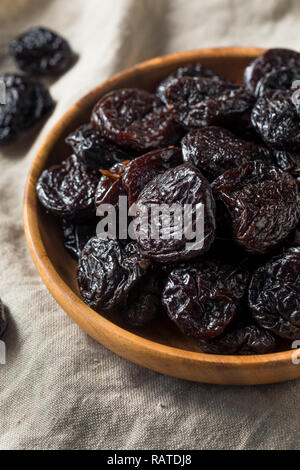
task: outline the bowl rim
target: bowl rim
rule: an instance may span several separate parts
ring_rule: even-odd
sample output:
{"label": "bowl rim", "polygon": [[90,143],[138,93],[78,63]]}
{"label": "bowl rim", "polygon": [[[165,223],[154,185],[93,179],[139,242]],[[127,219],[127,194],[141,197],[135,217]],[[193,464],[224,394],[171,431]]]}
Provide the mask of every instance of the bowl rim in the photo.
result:
{"label": "bowl rim", "polygon": [[41,235],[39,227],[37,206],[38,202],[34,190],[37,179],[54,144],[62,135],[65,128],[71,123],[73,118],[81,109],[91,105],[97,97],[113,87],[119,80],[138,72],[144,72],[156,68],[168,61],[168,65],[177,64],[179,59],[188,62],[192,62],[204,57],[220,57],[230,55],[237,58],[243,55],[256,57],[267,49],[254,47],[221,47],[217,48],[198,49],[159,56],[130,67],[116,74],[93,89],[69,108],[61,117],[45,138],[31,164],[26,181],[23,204],[23,220],[27,243],[34,262],[41,277],[50,292],[66,313],[78,324],[80,316],[84,316],[90,327],[86,332],[91,336],[97,339],[93,332],[94,328],[101,328],[101,333],[108,336],[113,335],[124,344],[137,351],[141,351],[151,356],[159,356],[163,355],[176,360],[192,362],[199,365],[229,365],[234,368],[255,367],[267,364],[276,365],[291,362],[293,354],[296,349],[261,355],[242,356],[209,354],[200,352],[186,350],[162,344],[135,334],[120,327],[87,306],[72,290],[59,275],[47,254]]}

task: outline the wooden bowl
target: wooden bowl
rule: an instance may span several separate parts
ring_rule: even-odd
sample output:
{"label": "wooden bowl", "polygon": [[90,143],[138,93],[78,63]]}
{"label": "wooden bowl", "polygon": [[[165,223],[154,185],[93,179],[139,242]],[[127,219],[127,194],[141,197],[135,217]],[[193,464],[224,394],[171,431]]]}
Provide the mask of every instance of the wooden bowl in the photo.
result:
{"label": "wooden bowl", "polygon": [[88,120],[93,106],[98,99],[108,91],[122,87],[140,87],[149,90],[154,90],[158,82],[181,65],[198,61],[218,72],[224,74],[237,81],[241,80],[243,71],[246,65],[264,51],[257,48],[238,47],[199,50],[168,55],[141,63],[114,76],[96,88],[74,105],[60,120],[49,134],[35,158],[30,170],[25,190],[24,205],[24,221],[26,238],[35,264],[44,282],[56,300],[71,318],[88,334],[106,347],[123,357],[138,364],[161,373],[189,380],[217,384],[231,384],[242,385],[270,383],[300,378],[300,367],[292,363],[292,355],[295,351],[288,351],[258,356],[224,356],[204,354],[190,338],[183,336],[177,328],[166,318],[143,330],[130,329],[123,324],[119,316],[113,317],[104,313],[98,314],[83,303],[78,290],[76,279],[76,264],[63,247],[58,222],[54,217],[47,215],[38,202],[35,189],[37,180],[43,170],[51,165],[64,159],[71,152],[63,141],[69,132]]}

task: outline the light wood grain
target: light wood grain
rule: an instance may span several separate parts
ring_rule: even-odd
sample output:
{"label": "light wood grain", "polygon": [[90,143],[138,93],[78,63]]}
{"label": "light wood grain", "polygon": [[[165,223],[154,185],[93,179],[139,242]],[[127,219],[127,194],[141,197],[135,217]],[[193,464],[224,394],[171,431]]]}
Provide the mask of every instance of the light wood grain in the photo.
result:
{"label": "light wood grain", "polygon": [[76,264],[63,247],[57,220],[44,212],[38,203],[35,190],[37,180],[42,170],[66,157],[69,151],[63,140],[67,134],[81,124],[88,121],[92,107],[101,96],[110,90],[122,87],[141,87],[153,91],[161,79],[181,65],[199,61],[216,71],[237,81],[241,80],[244,67],[264,50],[260,49],[236,47],[199,50],[174,54],[153,59],[135,66],[115,76],[96,88],[74,105],[60,120],[47,137],[35,158],[28,176],[24,198],[24,227],[29,248],[37,268],[48,289],[67,314],[88,334],[106,347],[123,357],[144,367],[169,375],[189,380],[209,383],[245,385],[279,382],[300,377],[300,366],[293,365],[292,358],[293,351],[285,351],[274,354],[258,356],[223,356],[203,354],[192,340],[182,335],[176,327],[165,318],[143,331],[130,330],[123,324],[118,315],[112,317],[106,314],[98,314],[84,304],[80,297],[76,281]]}

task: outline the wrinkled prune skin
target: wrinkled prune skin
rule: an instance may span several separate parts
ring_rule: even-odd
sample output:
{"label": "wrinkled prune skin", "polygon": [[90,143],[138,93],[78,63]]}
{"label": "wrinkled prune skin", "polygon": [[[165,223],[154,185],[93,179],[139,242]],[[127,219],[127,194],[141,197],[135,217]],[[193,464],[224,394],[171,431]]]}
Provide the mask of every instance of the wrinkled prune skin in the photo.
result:
{"label": "wrinkled prune skin", "polygon": [[189,113],[188,117],[185,122],[188,128],[196,128],[215,124],[220,125],[227,124],[231,121],[243,116],[246,113],[251,110],[254,104],[254,100],[253,96],[249,91],[242,87],[238,87],[235,89],[229,90],[205,100],[193,108]]}
{"label": "wrinkled prune skin", "polygon": [[238,265],[225,264],[215,260],[207,260],[184,269],[176,269],[170,273],[162,297],[162,302],[169,316],[186,335],[198,338],[212,338],[221,334],[237,315],[242,307],[242,300],[246,293],[249,274],[245,268]]}
{"label": "wrinkled prune skin", "polygon": [[106,138],[121,147],[138,151],[145,151],[165,147],[176,143],[182,135],[182,129],[176,121],[172,113],[164,109],[161,102],[158,97],[146,91],[137,89],[120,89],[108,93],[96,104],[92,113],[91,122],[93,128],[97,130]]}
{"label": "wrinkled prune skin", "polygon": [[96,227],[98,220],[96,217],[83,223],[77,223],[71,220],[63,218],[61,222],[62,231],[63,235],[63,243],[65,247],[74,258],[78,260],[83,249],[86,244],[96,233]]}
{"label": "wrinkled prune skin", "polygon": [[275,162],[278,167],[284,171],[288,172],[296,179],[300,177],[300,152],[296,153],[288,152],[290,151],[278,150],[274,150],[273,153],[273,157]]}
{"label": "wrinkled prune skin", "polygon": [[[277,88],[280,89],[285,83],[288,89],[292,86],[292,81],[300,77],[298,73],[300,69],[300,54],[297,52],[292,50],[280,48],[273,49],[270,49],[256,59],[245,69],[244,76],[244,83],[254,94],[258,95],[260,91],[260,87],[263,87],[264,92],[266,87],[263,83],[267,83],[270,79],[270,74],[272,74],[272,80],[276,85],[276,80],[278,84]],[[287,82],[282,83],[280,77],[283,68],[289,70],[289,77],[291,80],[289,84]]]}
{"label": "wrinkled prune skin", "polygon": [[149,266],[149,262],[141,256],[138,250],[123,249],[117,240],[102,240],[97,237],[93,237],[88,241],[81,254],[78,267],[77,276],[79,286],[81,294],[85,303],[92,308],[99,309],[111,309],[126,299],[130,291],[146,272]]}
{"label": "wrinkled prune skin", "polygon": [[276,90],[290,90],[294,81],[300,78],[300,62],[299,65],[296,69],[292,69],[283,67],[275,71],[270,72],[261,78],[258,83],[254,94],[258,97],[268,92]]}
{"label": "wrinkled prune skin", "polygon": [[0,338],[2,337],[5,332],[7,328],[8,324],[7,311],[0,298]]}
{"label": "wrinkled prune skin", "polygon": [[66,143],[71,146],[75,154],[79,156],[84,162],[88,166],[93,169],[109,169],[116,163],[131,159],[132,156],[116,146],[102,137],[100,133],[93,129],[90,124],[84,124],[77,129],[66,138]]}
{"label": "wrinkled prune skin", "polygon": [[283,255],[274,258],[261,267],[254,273],[249,290],[249,303],[251,312],[254,318],[260,326],[283,338],[286,338],[291,340],[300,339],[300,247],[289,248]]}
{"label": "wrinkled prune skin", "polygon": [[252,110],[251,118],[253,126],[266,144],[277,149],[296,151],[300,149],[300,135],[299,131],[300,121],[300,106],[292,101],[292,92],[279,90],[266,93],[258,99]]}
{"label": "wrinkled prune skin", "polygon": [[95,212],[94,199],[95,192],[100,178],[100,173],[87,167],[77,155],[71,155],[60,164],[43,171],[37,183],[36,189],[39,200],[46,210],[55,215],[61,217],[65,217],[79,220],[89,216]]}
{"label": "wrinkled prune skin", "polygon": [[212,187],[216,196],[226,207],[230,215],[234,240],[247,251],[253,253],[266,253],[280,244],[297,225],[300,215],[299,194],[296,181],[288,173],[284,173],[276,167],[268,165],[260,161],[245,163],[241,167],[228,170],[213,182]]}
{"label": "wrinkled prune skin", "polygon": [[73,65],[76,60],[76,56],[72,51],[67,41],[56,33],[48,29],[40,27],[34,27],[22,34],[11,42],[10,47],[10,51],[20,69],[30,75],[51,75],[56,76],[61,74],[68,70]]}
{"label": "wrinkled prune skin", "polygon": [[128,201],[130,206],[135,203],[141,191],[157,174],[165,171],[182,163],[182,153],[180,149],[175,147],[171,147],[163,149],[155,150],[135,159],[130,163],[128,165],[122,179],[123,186],[128,195]]}
{"label": "wrinkled prune skin", "polygon": [[31,127],[49,113],[54,107],[54,103],[48,91],[43,84],[27,77],[16,74],[5,74],[0,76],[0,80],[5,84],[5,104],[0,104],[0,143],[6,143],[16,138],[20,132]]}
{"label": "wrinkled prune skin", "polygon": [[[191,226],[195,234],[196,228],[196,206],[203,203],[204,229],[204,237],[197,243],[193,243],[193,240],[189,240],[183,230],[178,227],[178,223],[174,223],[174,218],[170,217],[170,236],[163,238],[166,235],[163,224],[165,218],[160,214],[152,226],[150,217],[146,218],[143,224],[137,223],[137,241],[143,254],[147,257],[159,263],[179,261],[192,258],[207,251],[210,247],[214,240],[216,227],[215,218],[215,203],[209,183],[203,176],[198,169],[188,163],[174,167],[157,176],[148,183],[139,195],[136,203],[137,207],[137,214],[142,214],[144,209],[150,214],[153,204],[166,204],[168,208],[174,204],[183,209],[185,204],[191,204],[193,218]],[[154,226],[158,236],[153,238],[152,230]],[[180,231],[181,239],[177,239],[173,236]]]}
{"label": "wrinkled prune skin", "polygon": [[227,170],[239,166],[250,161],[261,159],[270,163],[272,162],[270,151],[264,147],[256,145],[255,143],[246,141],[235,137],[233,133],[226,129],[213,126],[192,130],[183,138],[182,143],[183,160],[194,165],[211,181],[221,175]]}
{"label": "wrinkled prune skin", "polygon": [[122,316],[126,323],[133,327],[137,327],[138,328],[146,326],[150,324],[161,314],[163,309],[161,299],[163,284],[162,276],[158,270],[153,267],[137,284],[130,292],[127,300],[124,306]]}
{"label": "wrinkled prune skin", "polygon": [[194,128],[206,126],[218,123],[225,119],[230,119],[243,114],[251,108],[253,104],[253,98],[250,92],[240,86],[225,82],[204,78],[189,77],[185,76],[171,81],[164,91],[164,100],[177,116],[179,121],[187,128]]}
{"label": "wrinkled prune skin", "polygon": [[243,326],[231,327],[218,337],[208,340],[203,339],[198,341],[199,346],[204,353],[227,355],[241,355],[264,354],[270,353],[275,350],[277,343],[273,335],[269,332],[256,325],[252,324]]}
{"label": "wrinkled prune skin", "polygon": [[126,167],[123,163],[115,163],[106,174],[102,174],[95,193],[95,206],[98,207],[102,204],[110,204],[117,207],[118,201],[120,196],[126,195],[122,182],[124,172]]}
{"label": "wrinkled prune skin", "polygon": [[157,94],[164,102],[164,92],[166,88],[170,83],[174,79],[186,76],[192,77],[196,77],[207,78],[219,81],[231,83],[229,79],[214,72],[200,63],[190,64],[179,68],[173,73],[166,77],[159,85],[157,89]]}

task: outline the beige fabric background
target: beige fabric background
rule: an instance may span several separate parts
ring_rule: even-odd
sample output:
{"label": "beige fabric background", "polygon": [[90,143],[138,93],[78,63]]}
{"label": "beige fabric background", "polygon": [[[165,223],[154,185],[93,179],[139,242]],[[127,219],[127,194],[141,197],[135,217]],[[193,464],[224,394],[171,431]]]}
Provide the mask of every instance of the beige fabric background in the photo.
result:
{"label": "beige fabric background", "polygon": [[6,366],[0,366],[0,449],[283,449],[299,449],[299,382],[247,388],[214,386],[187,382],[163,376],[132,364],[108,351],[88,337],[64,313],[50,295],[37,274],[25,243],[21,214],[23,189],[27,171],[40,142],[57,120],[73,102],[116,71],[147,58],[169,52],[209,46],[233,45],[284,46],[300,49],[299,23],[300,19],[300,2],[296,0],[201,0],[0,0],[0,71],[13,70],[13,65],[4,53],[8,40],[26,27],[37,23],[53,27],[69,39],[74,49],[80,53],[80,60],[74,68],[50,87],[57,102],[56,110],[37,137],[35,130],[15,144],[1,150],[0,163],[0,296],[11,310],[11,324],[7,335],[8,361]]}

